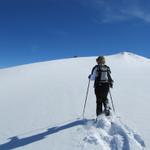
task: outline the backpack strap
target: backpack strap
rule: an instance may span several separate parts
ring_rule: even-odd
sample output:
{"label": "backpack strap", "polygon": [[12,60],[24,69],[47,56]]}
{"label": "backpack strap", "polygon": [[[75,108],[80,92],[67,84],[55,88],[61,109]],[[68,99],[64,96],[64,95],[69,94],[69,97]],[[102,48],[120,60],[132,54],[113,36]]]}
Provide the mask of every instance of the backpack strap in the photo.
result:
{"label": "backpack strap", "polygon": [[107,71],[108,79],[109,83],[112,83],[113,81],[111,75],[111,71],[109,67],[107,65],[108,70]]}
{"label": "backpack strap", "polygon": [[97,87],[99,84],[99,80],[101,77],[101,70],[100,65],[96,65],[95,67],[97,67],[97,75],[95,80],[94,87]]}

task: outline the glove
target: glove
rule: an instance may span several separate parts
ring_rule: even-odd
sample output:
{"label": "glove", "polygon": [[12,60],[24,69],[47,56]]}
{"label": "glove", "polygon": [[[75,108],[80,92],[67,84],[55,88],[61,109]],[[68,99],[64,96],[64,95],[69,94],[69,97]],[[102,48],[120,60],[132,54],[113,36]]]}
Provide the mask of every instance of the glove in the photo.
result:
{"label": "glove", "polygon": [[91,75],[89,75],[88,78],[89,80],[91,77]]}
{"label": "glove", "polygon": [[109,86],[110,84],[110,88],[113,88],[113,82],[110,82]]}

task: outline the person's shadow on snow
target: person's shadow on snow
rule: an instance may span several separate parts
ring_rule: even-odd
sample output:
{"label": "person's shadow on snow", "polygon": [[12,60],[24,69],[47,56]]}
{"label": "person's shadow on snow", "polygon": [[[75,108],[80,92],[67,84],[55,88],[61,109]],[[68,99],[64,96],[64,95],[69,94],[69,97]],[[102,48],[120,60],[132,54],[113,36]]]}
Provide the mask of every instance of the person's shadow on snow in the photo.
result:
{"label": "person's shadow on snow", "polygon": [[18,136],[15,136],[7,139],[11,140],[10,141],[6,143],[0,145],[0,150],[10,150],[12,149],[21,147],[32,143],[35,142],[39,141],[45,138],[46,138],[46,136],[57,133],[58,132],[66,129],[71,128],[75,126],[82,125],[86,123],[88,121],[86,120],[78,120],[74,121],[65,125],[59,126],[58,127],[56,126],[57,127],[48,128],[47,131],[31,136],[23,138],[19,138]]}

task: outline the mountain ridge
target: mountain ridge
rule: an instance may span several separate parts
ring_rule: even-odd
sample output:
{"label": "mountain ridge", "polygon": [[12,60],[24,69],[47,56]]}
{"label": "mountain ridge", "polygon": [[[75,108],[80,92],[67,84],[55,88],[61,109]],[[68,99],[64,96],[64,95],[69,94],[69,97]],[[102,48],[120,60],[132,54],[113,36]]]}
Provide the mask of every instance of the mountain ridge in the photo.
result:
{"label": "mountain ridge", "polygon": [[[76,150],[80,148],[75,146],[78,143],[83,142],[83,137],[88,137],[85,133],[89,134],[82,127],[68,128],[57,133],[58,129],[64,128],[63,123],[60,124],[62,128],[58,128],[58,123],[68,121],[66,120],[71,120],[75,121],[76,118],[81,117],[88,83],[88,75],[90,74],[92,67],[96,64],[95,57],[74,58],[65,60],[54,61],[50,61],[42,63],[27,65],[9,69],[7,70],[0,70],[0,111],[1,109],[0,118],[2,118],[0,129],[1,136],[0,137],[0,143],[4,144],[14,142],[15,138],[11,142],[11,137],[18,137],[22,142],[20,149],[39,150],[43,149],[47,150],[52,147],[55,150],[59,148],[63,150],[69,149]],[[147,147],[150,148],[149,127],[149,119],[150,114],[149,107],[149,92],[150,70],[150,66],[148,62],[140,63],[136,63],[139,61],[129,61],[129,63],[115,56],[106,56],[106,63],[110,66],[114,83],[114,87],[111,91],[116,111],[116,115],[121,116],[123,122],[131,128],[136,130],[144,140]],[[93,89],[93,84],[91,81],[90,85],[88,98],[86,108],[85,115],[86,119],[95,118],[95,97]],[[37,130],[36,133],[32,132],[27,135],[19,135],[21,134],[48,126],[42,132]],[[37,137],[44,139],[37,142],[28,141],[33,137],[35,141]],[[27,140],[29,144],[23,145],[24,140]],[[50,127],[50,132],[45,132]],[[42,138],[45,134],[47,138]],[[56,134],[47,134],[55,132]],[[93,135],[89,140],[93,139]],[[38,135],[39,131],[41,134]],[[93,143],[91,146],[94,147]],[[34,136],[35,133],[37,136]]]}
{"label": "mountain ridge", "polygon": [[[53,60],[48,60],[39,62],[35,62],[26,64],[19,65],[5,68],[1,68],[0,70],[5,70],[9,69],[13,68],[11,69],[19,67],[34,65],[35,63],[35,65],[41,63],[43,63],[54,62],[54,63],[58,61],[70,60],[79,59],[80,59],[95,58],[99,56],[82,56],[84,57],[77,56],[79,57],[71,58],[65,58]],[[133,53],[132,52],[124,51],[125,52],[120,52],[115,54],[109,55],[105,55],[103,56],[110,57],[116,57],[114,56],[119,57],[117,56],[121,57],[125,57],[130,56],[134,58],[137,58],[138,60],[141,59],[146,61],[150,61],[150,59],[146,57]]]}

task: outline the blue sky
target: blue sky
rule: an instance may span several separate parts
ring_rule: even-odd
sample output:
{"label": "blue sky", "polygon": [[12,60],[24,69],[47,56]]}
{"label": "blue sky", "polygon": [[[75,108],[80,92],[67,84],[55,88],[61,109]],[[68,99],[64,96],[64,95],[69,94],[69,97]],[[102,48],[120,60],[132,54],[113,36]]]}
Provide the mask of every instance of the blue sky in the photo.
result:
{"label": "blue sky", "polygon": [[150,2],[143,0],[104,0],[1,0],[0,3],[0,67],[6,67],[29,63],[48,60],[66,58],[76,56],[86,56],[107,55],[117,53],[123,51],[129,51],[146,57],[150,57],[150,46],[149,42],[150,36]]}

